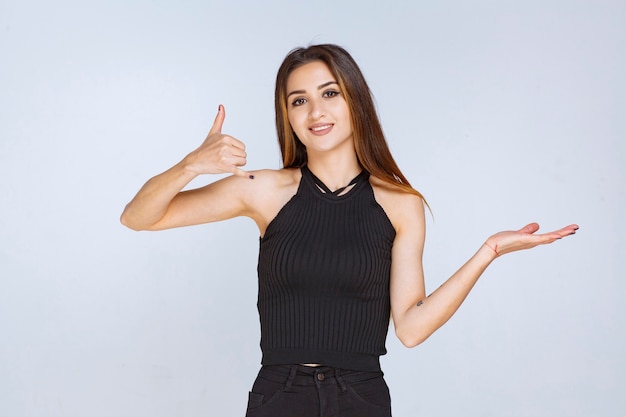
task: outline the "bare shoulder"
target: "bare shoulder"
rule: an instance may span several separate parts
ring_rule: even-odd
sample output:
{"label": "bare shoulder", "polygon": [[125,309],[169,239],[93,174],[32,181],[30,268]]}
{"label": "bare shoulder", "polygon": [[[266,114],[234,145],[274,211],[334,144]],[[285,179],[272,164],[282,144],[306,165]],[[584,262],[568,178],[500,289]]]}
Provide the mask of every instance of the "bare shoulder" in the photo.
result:
{"label": "bare shoulder", "polygon": [[250,171],[253,179],[244,178],[243,181],[246,185],[246,189],[256,202],[260,200],[266,200],[271,197],[276,197],[283,193],[289,193],[294,187],[297,188],[300,180],[300,170],[296,169],[280,169],[276,170],[270,169],[264,169],[262,170]]}
{"label": "bare shoulder", "polygon": [[407,228],[424,227],[424,222],[425,212],[423,199],[417,195],[405,192],[388,184],[377,177],[371,176],[370,180],[376,200],[386,213],[397,232]]}
{"label": "bare shoulder", "polygon": [[228,176],[204,188],[209,189],[216,187],[223,187],[231,193],[239,194],[245,198],[248,202],[258,202],[259,199],[264,199],[269,195],[271,195],[298,184],[300,174],[298,169],[262,169],[258,170],[248,171],[251,177],[247,177],[232,175]]}
{"label": "bare shoulder", "polygon": [[249,215],[255,220],[262,234],[267,226],[280,210],[296,193],[300,182],[301,175],[301,171],[296,168],[274,170],[268,169],[253,171],[251,173],[255,179],[244,179],[246,182],[246,204],[250,211]]}
{"label": "bare shoulder", "polygon": [[296,168],[285,168],[281,169],[264,169],[249,172],[253,175],[253,182],[259,182],[266,186],[279,188],[292,185],[299,183],[301,175],[300,170]]}

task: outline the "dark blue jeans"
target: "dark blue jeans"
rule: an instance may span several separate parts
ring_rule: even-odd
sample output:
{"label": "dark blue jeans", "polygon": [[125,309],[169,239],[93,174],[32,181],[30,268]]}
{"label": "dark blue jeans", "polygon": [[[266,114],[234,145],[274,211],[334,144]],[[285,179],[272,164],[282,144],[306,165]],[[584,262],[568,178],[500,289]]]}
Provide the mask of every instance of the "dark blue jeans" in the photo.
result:
{"label": "dark blue jeans", "polygon": [[263,366],[258,375],[249,396],[246,417],[391,417],[391,411],[389,391],[381,371],[352,371],[326,367],[310,367],[298,365],[279,365],[277,366]]}

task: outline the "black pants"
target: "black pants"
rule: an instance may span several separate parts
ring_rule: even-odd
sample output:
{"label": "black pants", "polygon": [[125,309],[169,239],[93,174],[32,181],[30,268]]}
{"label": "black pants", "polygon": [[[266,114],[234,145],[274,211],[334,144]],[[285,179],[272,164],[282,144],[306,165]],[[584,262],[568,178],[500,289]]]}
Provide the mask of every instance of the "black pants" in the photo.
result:
{"label": "black pants", "polygon": [[381,371],[350,371],[327,367],[310,367],[298,365],[262,366],[249,395],[246,417],[391,417],[391,411],[389,391]]}

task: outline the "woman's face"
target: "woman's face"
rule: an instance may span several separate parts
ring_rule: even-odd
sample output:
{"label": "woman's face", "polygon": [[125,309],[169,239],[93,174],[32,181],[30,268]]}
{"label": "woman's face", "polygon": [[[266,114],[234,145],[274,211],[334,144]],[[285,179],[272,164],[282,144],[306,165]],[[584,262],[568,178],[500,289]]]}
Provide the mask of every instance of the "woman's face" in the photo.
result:
{"label": "woman's face", "polygon": [[326,152],[343,149],[354,152],[353,134],[349,108],[340,90],[336,79],[325,63],[318,61],[313,61],[294,70],[287,79],[287,115],[292,128],[300,140],[305,146],[309,155],[319,152]]}

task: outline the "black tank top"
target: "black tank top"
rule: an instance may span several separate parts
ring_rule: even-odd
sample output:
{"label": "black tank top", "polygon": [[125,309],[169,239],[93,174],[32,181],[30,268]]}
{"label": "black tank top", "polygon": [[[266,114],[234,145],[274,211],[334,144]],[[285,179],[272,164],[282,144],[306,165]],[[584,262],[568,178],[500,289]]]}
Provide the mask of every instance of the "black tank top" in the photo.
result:
{"label": "black tank top", "polygon": [[260,241],[258,269],[259,284],[258,305],[261,327],[261,346],[264,365],[313,363],[353,370],[380,370],[379,356],[386,353],[385,343],[390,319],[390,304],[389,285],[392,247],[395,236],[395,230],[382,208],[375,200],[368,173],[364,171],[352,181],[353,187],[344,193],[330,191],[307,167],[303,167],[301,180],[297,192],[272,221]]}

